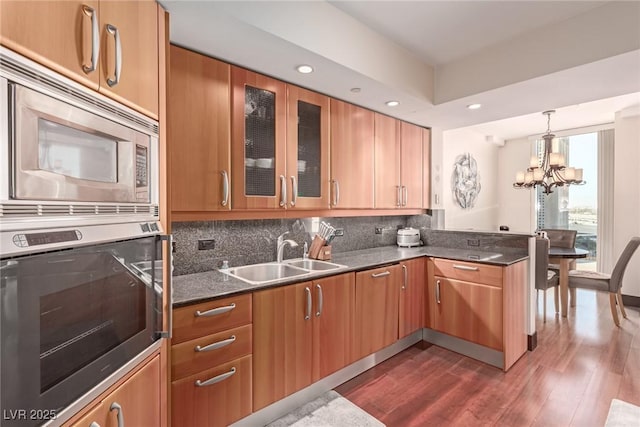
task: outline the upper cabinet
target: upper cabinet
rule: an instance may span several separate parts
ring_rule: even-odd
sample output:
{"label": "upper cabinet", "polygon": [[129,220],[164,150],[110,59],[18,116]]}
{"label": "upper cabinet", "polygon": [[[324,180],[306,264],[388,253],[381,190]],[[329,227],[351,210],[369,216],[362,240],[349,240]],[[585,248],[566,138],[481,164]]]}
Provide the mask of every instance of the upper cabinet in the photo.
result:
{"label": "upper cabinet", "polygon": [[95,1],[0,1],[0,43],[5,46],[92,89],[100,92],[157,120],[159,103],[158,6],[154,0],[130,1],[99,0]]}
{"label": "upper cabinet", "polygon": [[291,186],[288,208],[306,208],[325,209],[329,208],[329,97],[294,86],[288,84],[287,89],[288,102],[287,115],[287,139],[286,144],[287,158],[286,167]]}
{"label": "upper cabinet", "polygon": [[329,207],[329,99],[325,96],[293,86],[244,69],[232,67],[232,123],[233,209],[320,209]]}
{"label": "upper cabinet", "polygon": [[169,83],[168,134],[171,177],[171,209],[175,212],[195,211],[204,212],[229,210],[231,206],[230,193],[231,189],[230,88],[230,65],[179,47],[171,46],[170,55],[170,69],[171,79]]}
{"label": "upper cabinet", "polygon": [[372,209],[374,205],[374,115],[372,111],[339,100],[331,99],[330,107],[331,115],[331,208],[364,209]]}
{"label": "upper cabinet", "polygon": [[432,186],[431,181],[431,161],[432,157],[431,152],[431,130],[426,128],[422,128],[423,152],[423,160],[422,164],[423,178],[422,182],[423,186],[422,204],[422,208],[429,209],[432,207],[431,200],[431,190]]}
{"label": "upper cabinet", "polygon": [[233,180],[232,193],[234,209],[264,209],[285,208],[288,202],[287,192],[288,182],[286,175],[286,86],[283,82],[237,67],[232,67],[232,176]]}
{"label": "upper cabinet", "polygon": [[374,122],[375,126],[375,208],[422,208],[423,202],[423,129],[419,127],[375,112]]}

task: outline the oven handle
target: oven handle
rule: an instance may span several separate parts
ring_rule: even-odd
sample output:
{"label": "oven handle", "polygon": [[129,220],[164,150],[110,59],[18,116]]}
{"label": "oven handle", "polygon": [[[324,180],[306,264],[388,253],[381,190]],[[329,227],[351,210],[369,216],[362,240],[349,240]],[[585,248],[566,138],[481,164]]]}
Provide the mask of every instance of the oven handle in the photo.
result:
{"label": "oven handle", "polygon": [[[167,302],[168,306],[168,323],[167,321],[168,331],[159,331],[159,337],[169,339],[172,337],[173,323],[173,289],[172,282],[173,260],[173,256],[172,252],[173,246],[173,238],[172,234],[168,234],[159,236],[157,237],[162,241],[167,242],[167,247],[166,249],[169,272],[168,276],[167,285],[163,290],[163,294],[166,293],[168,300]],[[164,291],[168,289],[168,293]]]}

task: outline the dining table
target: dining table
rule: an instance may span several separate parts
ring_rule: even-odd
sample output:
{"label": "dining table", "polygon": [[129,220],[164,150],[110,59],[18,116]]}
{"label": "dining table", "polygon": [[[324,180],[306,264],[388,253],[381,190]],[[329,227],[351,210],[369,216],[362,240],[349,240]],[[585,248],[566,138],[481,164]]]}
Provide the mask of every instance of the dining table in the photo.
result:
{"label": "dining table", "polygon": [[[586,258],[589,252],[586,250],[578,248],[555,247],[551,246],[549,249],[549,264],[557,264],[559,267],[559,282],[561,309],[561,313],[562,317],[567,317],[568,310],[569,288],[568,284],[569,280],[569,273],[570,269],[575,269],[575,265],[576,259],[582,258]],[[576,300],[574,296],[572,300]]]}

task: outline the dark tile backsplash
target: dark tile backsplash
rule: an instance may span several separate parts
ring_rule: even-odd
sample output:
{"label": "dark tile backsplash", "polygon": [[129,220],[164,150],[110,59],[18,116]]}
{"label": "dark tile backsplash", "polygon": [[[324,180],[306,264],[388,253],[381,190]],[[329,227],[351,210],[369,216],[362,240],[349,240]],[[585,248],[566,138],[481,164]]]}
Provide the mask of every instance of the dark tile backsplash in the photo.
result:
{"label": "dark tile backsplash", "polygon": [[[276,257],[276,240],[281,233],[288,232],[285,238],[294,240],[300,245],[295,248],[285,247],[284,258],[302,257],[304,241],[311,245],[314,223],[312,218],[296,219],[252,220],[193,222],[178,222],[171,224],[175,243],[174,264],[174,274],[180,275],[212,270],[220,267],[223,260],[228,260],[230,266],[235,266],[274,261]],[[429,215],[411,216],[338,217],[317,219],[329,223],[335,227],[344,229],[344,236],[335,237],[331,244],[333,253],[352,251],[396,244],[396,231],[398,227],[411,226],[425,230],[429,228],[431,223]],[[215,248],[211,250],[198,250],[198,239],[215,239]],[[382,234],[375,234],[375,228],[382,228]]]}

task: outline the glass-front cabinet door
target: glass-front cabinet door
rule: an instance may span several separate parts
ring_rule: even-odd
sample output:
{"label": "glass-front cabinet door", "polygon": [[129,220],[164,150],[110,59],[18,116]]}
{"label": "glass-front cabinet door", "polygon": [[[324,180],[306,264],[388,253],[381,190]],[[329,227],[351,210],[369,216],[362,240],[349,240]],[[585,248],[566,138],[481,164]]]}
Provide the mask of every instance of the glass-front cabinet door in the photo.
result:
{"label": "glass-front cabinet door", "polygon": [[286,208],[287,200],[286,158],[285,154],[286,144],[286,86],[283,82],[233,66],[232,71],[232,168],[233,180],[232,199],[233,209],[263,209]]}
{"label": "glass-front cabinet door", "polygon": [[287,174],[289,190],[288,208],[329,209],[329,97],[294,86],[287,86],[288,94],[287,143]]}

